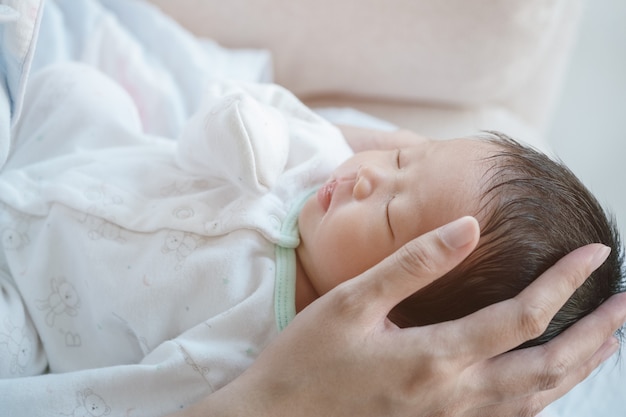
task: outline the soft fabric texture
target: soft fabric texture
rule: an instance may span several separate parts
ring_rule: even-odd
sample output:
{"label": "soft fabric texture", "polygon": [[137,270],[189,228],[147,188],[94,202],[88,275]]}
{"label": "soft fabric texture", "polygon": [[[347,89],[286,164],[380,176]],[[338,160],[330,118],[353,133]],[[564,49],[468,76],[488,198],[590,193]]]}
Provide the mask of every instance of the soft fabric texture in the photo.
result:
{"label": "soft fabric texture", "polygon": [[[206,0],[151,0],[197,34],[208,36],[225,45],[263,48],[273,51],[278,81],[294,89],[309,102],[327,107],[324,116],[355,123],[391,128],[390,124],[332,107],[349,105],[434,137],[465,135],[477,129],[500,129],[526,141],[534,136],[541,143],[541,130],[550,113],[552,98],[558,92],[563,66],[573,38],[582,0],[487,0],[400,0],[391,5],[383,0],[368,1]],[[199,87],[214,78],[268,80],[270,69],[269,54],[260,50],[226,51],[211,41],[197,39],[142,2],[127,0],[49,0],[43,9],[39,0],[2,0],[0,7],[0,167],[11,151],[10,127],[16,120],[36,40],[35,26],[46,12],[41,38],[46,40],[46,48],[37,48],[34,73],[59,59],[76,60],[99,66],[99,70],[116,81],[134,100],[143,129],[159,136],[176,137],[200,102]],[[147,365],[136,366],[137,377],[128,384],[154,390],[145,413],[132,406],[132,389],[119,395],[120,385],[117,379],[122,367],[101,368],[102,385],[84,385],[89,372],[74,373],[78,380],[57,388],[56,374],[43,377],[42,386],[30,379],[0,381],[0,410],[11,416],[53,415],[54,406],[62,410],[55,415],[90,415],[115,415],[119,405],[128,407],[117,415],[157,415],[168,407],[163,401],[177,385],[164,388],[161,379],[154,377],[155,368],[161,376],[173,373],[187,383],[200,380],[197,391],[187,392],[179,405],[206,392],[205,370],[175,344],[164,345]],[[613,407],[623,395],[624,369],[610,363],[561,400],[562,415],[550,408],[549,416],[588,417],[578,406],[583,400],[589,409],[608,416],[620,415],[623,407]],[[33,341],[26,336],[36,328],[22,330],[5,321],[0,323],[0,340],[12,353],[9,370],[19,371]],[[24,309],[15,287],[4,286],[3,296],[13,314]],[[169,244],[179,244],[184,256],[194,244],[187,238],[174,239]],[[96,228],[93,236],[115,236],[115,229]],[[45,358],[39,355],[32,364],[35,369],[45,367]],[[49,297],[61,284],[50,276]],[[7,401],[15,395],[19,400],[8,409]],[[479,74],[479,67],[487,68],[489,77]],[[70,318],[71,310],[54,318]],[[319,97],[331,93],[348,97]],[[521,65],[508,64],[505,57]],[[538,49],[530,43],[538,39]],[[37,390],[45,385],[45,395]],[[69,334],[68,342],[77,341]]]}
{"label": "soft fabric texture", "polygon": [[43,0],[4,0],[0,6],[0,58],[0,169],[11,151],[10,128],[19,115],[22,105],[21,101],[26,83],[38,33],[35,29],[40,23]]}
{"label": "soft fabric texture", "polygon": [[[332,170],[352,153],[337,129],[304,107],[293,95],[274,85],[215,85],[208,88],[197,113],[189,120],[177,141],[143,133],[137,109],[129,95],[111,79],[85,64],[63,63],[40,70],[28,83],[22,117],[14,129],[15,151],[0,175],[0,226],[3,238],[2,288],[6,295],[0,302],[4,326],[0,331],[0,370],[3,378],[22,377],[15,380],[0,380],[0,391],[8,396],[2,407],[13,415],[36,416],[77,412],[76,397],[96,395],[115,416],[133,407],[149,414],[167,413],[220,388],[240,374],[295,313],[295,248],[299,242],[296,222],[300,207],[311,188],[324,182]],[[46,362],[52,374],[42,378],[24,378],[44,372]]]}
{"label": "soft fabric texture", "polygon": [[[28,84],[22,117],[14,130],[16,149],[0,175],[1,285],[5,295],[0,301],[3,325],[0,331],[0,374],[21,379],[0,381],[0,391],[7,396],[2,407],[12,415],[39,416],[72,412],[76,396],[88,391],[99,397],[115,416],[132,407],[153,415],[174,410],[222,387],[240,374],[295,315],[295,248],[298,244],[297,217],[309,189],[325,181],[332,169],[352,153],[338,130],[308,110],[288,92],[274,85],[216,85],[208,89],[200,109],[187,123],[177,141],[143,133],[136,106],[124,90],[97,70],[84,64],[63,63],[39,71]],[[51,375],[41,378],[25,378],[43,373],[47,365]]]}
{"label": "soft fabric texture", "polygon": [[[278,86],[214,81],[234,62],[240,78],[267,78],[266,52],[232,52],[196,40],[153,9],[135,1],[67,1],[47,2],[33,64],[26,59],[19,77],[8,78],[14,102],[23,102],[23,110],[2,143],[12,143],[10,156],[0,172],[0,228],[2,239],[0,262],[0,371],[4,379],[0,379],[0,410],[13,416],[86,415],[123,415],[132,409],[143,415],[159,415],[176,410],[217,389],[236,377],[294,315],[296,219],[307,190],[325,180],[332,169],[351,154],[339,131]],[[28,80],[25,91],[11,80]],[[170,41],[175,52],[156,47]]]}

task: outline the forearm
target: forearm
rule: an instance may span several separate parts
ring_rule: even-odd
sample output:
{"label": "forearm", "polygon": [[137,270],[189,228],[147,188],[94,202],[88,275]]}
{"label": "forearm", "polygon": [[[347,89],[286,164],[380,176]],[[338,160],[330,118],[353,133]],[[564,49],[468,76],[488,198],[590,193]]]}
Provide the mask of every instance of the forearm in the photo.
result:
{"label": "forearm", "polygon": [[306,402],[289,395],[287,389],[282,389],[272,382],[271,376],[264,377],[253,370],[247,371],[235,380],[217,391],[206,396],[194,404],[175,413],[166,415],[166,417],[267,417],[288,416],[292,417],[307,416],[303,412],[302,407],[294,408],[294,405]]}

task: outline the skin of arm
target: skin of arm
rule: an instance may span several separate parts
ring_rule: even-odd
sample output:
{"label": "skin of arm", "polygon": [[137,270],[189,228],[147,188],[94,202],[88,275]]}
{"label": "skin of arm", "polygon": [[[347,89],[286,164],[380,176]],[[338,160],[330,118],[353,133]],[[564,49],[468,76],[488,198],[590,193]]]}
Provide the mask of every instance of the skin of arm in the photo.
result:
{"label": "skin of arm", "polygon": [[515,298],[495,304],[459,320],[416,328],[399,329],[385,317],[397,302],[450,270],[472,251],[479,239],[478,223],[472,217],[466,217],[413,240],[376,266],[357,277],[340,285],[308,306],[292,322],[238,379],[174,416],[350,416],[473,417],[532,416],[568,391],[617,350],[619,341],[612,335],[626,318],[626,294],[615,295],[597,310],[545,345],[504,353],[541,333],[566,299],[608,255],[607,247],[597,244],[588,245],[567,255]]}

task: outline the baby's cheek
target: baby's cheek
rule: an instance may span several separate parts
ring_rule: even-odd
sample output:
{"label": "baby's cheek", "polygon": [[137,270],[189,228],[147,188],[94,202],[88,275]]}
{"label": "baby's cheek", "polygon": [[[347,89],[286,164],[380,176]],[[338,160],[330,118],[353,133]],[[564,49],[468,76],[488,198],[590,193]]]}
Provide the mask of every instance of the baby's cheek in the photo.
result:
{"label": "baby's cheek", "polygon": [[345,281],[353,278],[363,273],[377,264],[385,258],[388,254],[378,251],[364,250],[360,252],[352,252],[345,255],[347,256],[342,256],[338,261],[338,267],[337,269],[338,275],[336,279],[338,284]]}

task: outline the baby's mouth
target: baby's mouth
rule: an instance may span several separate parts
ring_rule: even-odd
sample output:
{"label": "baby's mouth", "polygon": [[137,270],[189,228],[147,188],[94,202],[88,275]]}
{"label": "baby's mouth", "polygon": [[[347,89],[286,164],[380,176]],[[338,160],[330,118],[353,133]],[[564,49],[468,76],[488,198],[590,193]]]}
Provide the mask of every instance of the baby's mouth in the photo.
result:
{"label": "baby's mouth", "polygon": [[329,207],[332,200],[332,196],[337,183],[335,179],[332,179],[324,184],[317,192],[317,199],[324,212],[327,212]]}

